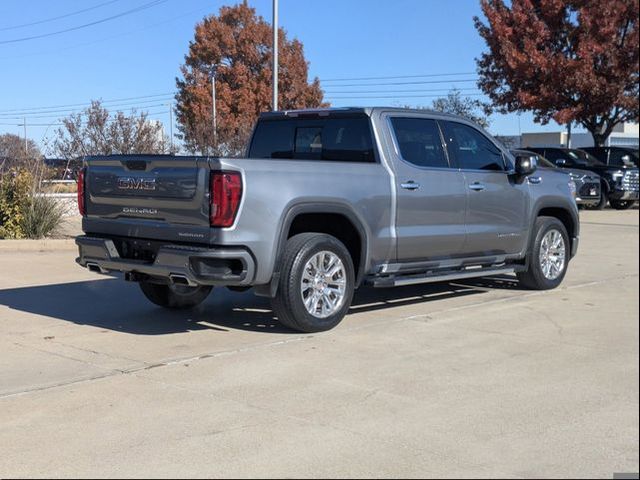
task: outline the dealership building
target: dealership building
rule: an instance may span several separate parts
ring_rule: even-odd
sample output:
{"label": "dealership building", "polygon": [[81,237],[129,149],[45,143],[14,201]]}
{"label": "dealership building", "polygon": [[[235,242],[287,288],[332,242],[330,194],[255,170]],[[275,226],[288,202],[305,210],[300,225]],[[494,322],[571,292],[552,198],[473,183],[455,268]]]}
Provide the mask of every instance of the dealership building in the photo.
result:
{"label": "dealership building", "polygon": [[[567,131],[559,131],[557,132],[548,132],[524,133],[519,136],[509,136],[500,138],[506,145],[512,148],[539,147],[543,146],[552,147],[565,147],[578,148],[594,146],[593,138],[589,132],[572,132],[569,142],[569,136]],[[606,141],[606,146],[610,146],[629,147],[638,149],[640,132],[638,123],[633,123],[630,122],[616,125],[613,131]]]}

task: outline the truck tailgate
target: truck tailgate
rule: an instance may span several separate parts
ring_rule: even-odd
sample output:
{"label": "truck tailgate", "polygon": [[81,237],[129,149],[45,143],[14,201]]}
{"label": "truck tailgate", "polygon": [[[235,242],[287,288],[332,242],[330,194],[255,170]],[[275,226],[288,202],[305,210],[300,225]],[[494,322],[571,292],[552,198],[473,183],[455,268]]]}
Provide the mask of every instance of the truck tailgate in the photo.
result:
{"label": "truck tailgate", "polygon": [[[127,236],[134,235],[148,238],[179,239],[187,241],[208,241],[209,215],[209,196],[208,192],[209,170],[208,158],[198,157],[182,157],[149,155],[131,156],[89,157],[85,159],[87,167],[85,176],[86,230],[96,233],[116,233]],[[173,230],[175,234],[168,235],[168,230]],[[135,233],[130,229],[135,224]]]}

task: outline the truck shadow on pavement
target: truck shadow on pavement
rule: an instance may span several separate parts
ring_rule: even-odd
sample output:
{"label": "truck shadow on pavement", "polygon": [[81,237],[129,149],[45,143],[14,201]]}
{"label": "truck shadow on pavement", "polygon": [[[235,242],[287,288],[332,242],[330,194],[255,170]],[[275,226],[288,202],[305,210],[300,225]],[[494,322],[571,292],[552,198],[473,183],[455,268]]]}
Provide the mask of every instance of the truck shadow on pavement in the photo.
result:
{"label": "truck shadow on pavement", "polygon": [[[221,288],[214,289],[211,295],[202,305],[190,310],[166,310],[149,303],[135,284],[127,283],[118,278],[0,290],[0,305],[14,310],[93,327],[136,335],[161,335],[202,330],[215,330],[224,332],[232,329],[285,334],[294,332],[279,324],[271,310],[269,299],[255,296],[251,291],[240,293]],[[357,291],[349,314],[355,314],[421,303],[427,303],[450,298],[482,294],[493,289],[519,289],[514,277],[494,277],[457,282],[418,285],[385,289],[362,288]]]}

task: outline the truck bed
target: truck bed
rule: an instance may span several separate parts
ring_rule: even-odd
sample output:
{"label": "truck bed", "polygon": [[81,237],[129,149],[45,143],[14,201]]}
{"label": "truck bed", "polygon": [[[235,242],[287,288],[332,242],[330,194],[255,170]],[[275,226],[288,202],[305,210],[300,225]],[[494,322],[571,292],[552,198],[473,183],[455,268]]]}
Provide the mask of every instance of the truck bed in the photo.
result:
{"label": "truck bed", "polygon": [[[256,280],[267,282],[274,261],[279,232],[291,203],[334,205],[337,210],[344,206],[355,212],[362,224],[374,230],[366,233],[372,240],[371,251],[375,253],[374,258],[388,258],[391,253],[392,198],[390,174],[383,165],[376,163],[263,159],[149,155],[125,156],[92,156],[86,159],[86,214],[83,219],[83,229],[88,235],[122,237],[189,245],[240,247],[249,249],[255,256],[266,259],[256,271]],[[239,172],[242,178],[242,199],[233,225],[227,228],[210,228],[211,209],[209,187],[211,172]]]}

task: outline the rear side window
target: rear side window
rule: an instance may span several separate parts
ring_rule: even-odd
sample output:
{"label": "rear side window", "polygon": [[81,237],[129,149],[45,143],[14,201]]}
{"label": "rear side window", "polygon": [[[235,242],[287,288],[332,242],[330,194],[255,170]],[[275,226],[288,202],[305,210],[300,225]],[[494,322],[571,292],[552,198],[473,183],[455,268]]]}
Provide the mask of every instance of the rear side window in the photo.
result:
{"label": "rear side window", "polygon": [[261,120],[257,125],[248,154],[250,158],[347,161],[360,162],[374,162],[375,158],[373,146],[372,134],[368,117],[329,118],[314,118]]}
{"label": "rear side window", "polygon": [[443,122],[446,126],[446,133],[449,152],[453,154],[457,160],[459,166],[463,169],[498,171],[504,171],[505,167],[503,157],[501,151],[487,138],[477,130],[467,125],[453,122]]}
{"label": "rear side window", "polygon": [[400,152],[403,159],[419,167],[427,167],[448,168],[449,165],[443,149],[440,133],[435,120],[416,118],[404,118],[394,117],[391,121]]}

